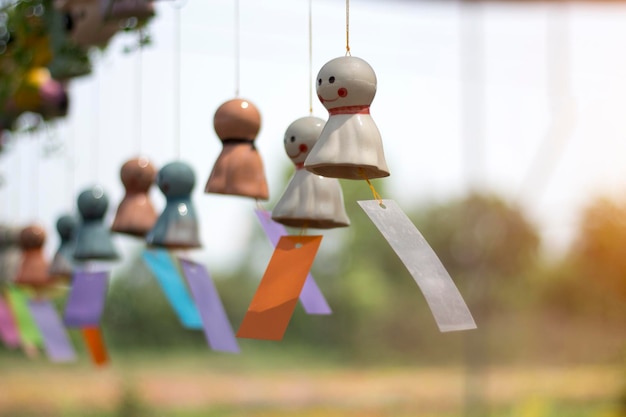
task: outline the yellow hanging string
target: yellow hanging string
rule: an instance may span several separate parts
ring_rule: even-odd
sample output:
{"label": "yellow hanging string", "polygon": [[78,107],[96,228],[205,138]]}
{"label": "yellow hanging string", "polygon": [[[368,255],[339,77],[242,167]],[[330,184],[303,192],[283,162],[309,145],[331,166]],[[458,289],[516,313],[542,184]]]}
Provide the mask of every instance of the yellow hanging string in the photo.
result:
{"label": "yellow hanging string", "polygon": [[346,0],[346,56],[351,56],[349,42],[349,0]]}
{"label": "yellow hanging string", "polygon": [[372,192],[374,199],[376,199],[381,207],[384,207],[383,200],[379,193],[376,190],[373,185],[370,181],[365,174],[364,170],[362,168],[358,168],[358,172],[361,177],[366,181],[369,187]]}
{"label": "yellow hanging string", "polygon": [[308,224],[309,223],[305,222],[300,230],[300,231],[299,235],[302,236],[306,235],[308,230]]}

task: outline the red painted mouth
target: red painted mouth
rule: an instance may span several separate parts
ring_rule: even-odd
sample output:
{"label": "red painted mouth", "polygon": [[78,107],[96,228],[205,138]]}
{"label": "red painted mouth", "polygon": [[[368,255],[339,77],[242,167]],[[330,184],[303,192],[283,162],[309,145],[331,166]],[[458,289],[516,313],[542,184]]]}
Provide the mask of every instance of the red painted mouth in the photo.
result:
{"label": "red painted mouth", "polygon": [[319,95],[318,96],[318,97],[322,103],[329,102],[333,102],[339,99],[339,98],[343,98],[347,96],[348,94],[348,90],[345,88],[342,87],[337,90],[338,97],[337,97],[333,99],[326,99]]}
{"label": "red painted mouth", "polygon": [[296,158],[302,154],[308,151],[308,146],[305,144],[300,144],[298,148],[299,150],[300,151],[296,154],[292,156],[291,154],[287,153],[288,156],[292,159]]}
{"label": "red painted mouth", "polygon": [[318,96],[319,100],[323,103],[328,102],[333,102],[339,99],[339,97],[337,97],[333,99],[326,99],[319,95]]}

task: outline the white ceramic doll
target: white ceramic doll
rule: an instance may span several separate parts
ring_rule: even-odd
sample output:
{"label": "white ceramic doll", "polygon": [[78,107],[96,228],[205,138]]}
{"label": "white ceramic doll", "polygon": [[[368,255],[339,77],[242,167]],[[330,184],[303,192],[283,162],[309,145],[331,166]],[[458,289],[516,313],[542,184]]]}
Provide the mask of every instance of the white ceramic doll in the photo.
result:
{"label": "white ceramic doll", "polygon": [[389,176],[389,171],[385,160],[381,137],[377,127],[369,112],[369,108],[376,92],[376,76],[370,65],[360,58],[349,56],[332,59],[322,67],[317,76],[317,97],[329,112],[329,118],[316,144],[305,161],[304,167],[311,172],[327,177],[351,179],[369,179]]}
{"label": "white ceramic doll", "polygon": [[285,132],[284,143],[285,151],[296,167],[296,171],[274,209],[272,213],[272,220],[293,227],[308,227],[322,229],[348,226],[350,222],[345,211],[342,190],[338,180],[334,178],[327,178],[311,173],[303,168],[305,159],[317,141],[325,122],[321,119],[311,116],[298,119],[291,124]]}

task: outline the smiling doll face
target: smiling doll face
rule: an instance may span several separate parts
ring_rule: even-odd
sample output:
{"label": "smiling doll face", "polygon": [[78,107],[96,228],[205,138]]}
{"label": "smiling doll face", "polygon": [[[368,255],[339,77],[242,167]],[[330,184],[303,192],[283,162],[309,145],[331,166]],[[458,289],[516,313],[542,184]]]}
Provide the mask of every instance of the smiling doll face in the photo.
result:
{"label": "smiling doll face", "polygon": [[344,56],[332,60],[325,64],[319,71],[316,82],[317,90],[317,94],[320,101],[328,110],[339,107],[352,106],[363,106],[370,105],[376,93],[376,76],[371,66],[365,61],[359,58],[350,56]]}
{"label": "smiling doll face", "polygon": [[302,164],[318,139],[326,121],[316,117],[309,116],[298,119],[291,124],[286,130],[284,138],[284,146],[287,154],[294,164]]}

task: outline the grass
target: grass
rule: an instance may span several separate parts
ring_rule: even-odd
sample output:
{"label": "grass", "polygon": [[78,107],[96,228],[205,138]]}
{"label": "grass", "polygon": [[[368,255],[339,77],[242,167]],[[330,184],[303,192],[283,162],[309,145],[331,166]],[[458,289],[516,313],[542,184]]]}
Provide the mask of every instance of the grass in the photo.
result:
{"label": "grass", "polygon": [[116,355],[110,366],[97,370],[84,359],[72,365],[53,365],[40,358],[29,361],[18,353],[0,354],[0,417],[278,417],[287,416],[310,417],[458,417],[624,417],[618,413],[618,400],[625,384],[623,370],[614,366],[584,365],[555,367],[537,366],[501,366],[488,368],[482,373],[471,375],[462,367],[404,365],[400,366],[364,367],[341,364],[340,358],[318,357],[312,352],[297,352],[281,355],[273,348],[257,351],[252,355],[229,355],[194,352],[167,354],[158,351]]}

